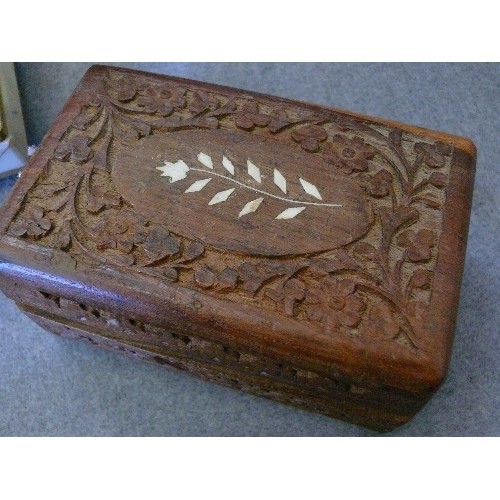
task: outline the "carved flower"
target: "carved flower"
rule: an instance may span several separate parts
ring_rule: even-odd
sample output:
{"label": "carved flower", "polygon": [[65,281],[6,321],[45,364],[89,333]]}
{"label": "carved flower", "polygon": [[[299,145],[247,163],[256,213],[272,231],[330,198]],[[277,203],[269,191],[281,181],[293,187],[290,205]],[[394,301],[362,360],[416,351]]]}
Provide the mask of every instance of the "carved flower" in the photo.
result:
{"label": "carved flower", "polygon": [[117,99],[122,102],[127,102],[132,100],[135,96],[137,92],[136,84],[135,84],[134,80],[129,77],[122,77],[115,85],[115,89],[117,93]]}
{"label": "carved flower", "polygon": [[422,229],[416,233],[410,229],[400,234],[397,240],[398,245],[407,249],[408,259],[413,262],[421,262],[428,261],[431,256],[431,250],[435,245],[435,234],[431,231],[427,229]]}
{"label": "carved flower", "polygon": [[55,151],[55,158],[62,161],[69,161],[71,160],[77,163],[83,163],[91,159],[93,155],[93,150],[89,147],[91,142],[90,138],[84,135],[76,135],[59,144]]}
{"label": "carved flower", "polygon": [[434,168],[439,168],[445,165],[446,157],[450,155],[452,151],[451,145],[449,145],[439,141],[432,145],[425,143],[416,143],[414,146],[414,150],[417,154],[422,156],[423,160],[429,167]]}
{"label": "carved flower", "polygon": [[195,92],[193,96],[193,100],[189,108],[190,112],[194,113],[196,115],[202,114],[206,111],[213,111],[217,109],[219,105],[218,99],[211,94],[200,90]]}
{"label": "carved flower", "polygon": [[373,176],[365,173],[361,174],[361,180],[365,188],[372,196],[379,197],[383,197],[387,196],[390,192],[392,185],[393,179],[391,173],[385,169],[382,169]]}
{"label": "carved flower", "polygon": [[10,234],[17,236],[22,236],[26,235],[36,238],[43,236],[49,231],[52,226],[50,219],[46,218],[45,215],[44,209],[38,205],[33,205],[28,209],[28,213],[23,217],[18,218],[10,227]]}
{"label": "carved flower", "polygon": [[168,256],[169,257],[179,253],[181,248],[180,241],[166,230],[159,226],[157,226],[151,230],[144,242],[143,249],[147,256],[153,261],[160,260]]}
{"label": "carved flower", "polygon": [[146,230],[144,227],[144,221],[138,220],[136,216],[131,212],[122,211],[111,209],[106,211],[92,227],[97,236],[96,241],[97,248],[100,250],[115,249],[124,254],[129,254],[133,251],[134,245],[144,242],[147,236]]}
{"label": "carved flower", "polygon": [[356,284],[352,281],[348,279],[339,280],[331,277],[321,279],[317,286],[312,287],[306,292],[305,303],[307,306],[307,314],[309,318],[314,321],[323,321],[327,323],[329,327],[336,328],[341,326],[354,327],[358,325],[361,320],[363,311],[366,309],[366,301],[356,290]]}
{"label": "carved flower", "polygon": [[258,111],[258,104],[255,102],[249,102],[244,104],[240,112],[236,114],[235,122],[237,126],[243,129],[248,130],[252,130],[256,126],[260,127],[264,127],[268,125],[271,121],[271,117]]}
{"label": "carved flower", "polygon": [[324,142],[328,137],[326,132],[324,128],[320,126],[316,125],[310,125],[295,130],[292,132],[292,136],[293,140],[301,144],[302,148],[307,151],[312,152],[317,152],[319,149],[320,142]]}
{"label": "carved flower", "polygon": [[283,287],[266,291],[266,295],[272,299],[277,305],[279,310],[281,310],[289,316],[294,316],[296,313],[296,304],[305,299],[305,292],[306,288],[304,283],[298,279],[289,279]]}
{"label": "carved flower", "polygon": [[333,165],[344,169],[347,174],[354,172],[366,171],[368,167],[368,161],[374,157],[375,149],[370,145],[365,143],[363,139],[355,136],[352,140],[336,133],[331,142],[326,143],[324,150],[324,157],[327,162]]}
{"label": "carved flower", "polygon": [[140,92],[140,94],[136,100],[136,105],[144,110],[144,112],[153,114],[157,113],[163,116],[169,116],[173,111],[173,105],[168,101],[168,97],[170,97],[170,92],[160,87],[151,86]]}
{"label": "carved flower", "polygon": [[187,90],[183,87],[178,86],[170,89],[164,88],[161,92],[161,96],[169,99],[175,110],[180,110],[186,108],[187,102],[185,95]]}

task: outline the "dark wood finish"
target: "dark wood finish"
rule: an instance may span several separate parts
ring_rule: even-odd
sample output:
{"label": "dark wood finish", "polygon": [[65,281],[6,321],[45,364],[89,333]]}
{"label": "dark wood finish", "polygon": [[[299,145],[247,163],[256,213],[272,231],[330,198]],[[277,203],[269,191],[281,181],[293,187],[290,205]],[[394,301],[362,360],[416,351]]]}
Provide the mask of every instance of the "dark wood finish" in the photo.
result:
{"label": "dark wood finish", "polygon": [[46,329],[153,362],[171,365],[210,380],[383,431],[408,421],[438,388],[446,373],[453,337],[465,251],[475,163],[475,147],[469,139],[298,102],[197,82],[96,65],[89,70],[57,119],[4,206],[0,216],[0,287],[33,319]]}

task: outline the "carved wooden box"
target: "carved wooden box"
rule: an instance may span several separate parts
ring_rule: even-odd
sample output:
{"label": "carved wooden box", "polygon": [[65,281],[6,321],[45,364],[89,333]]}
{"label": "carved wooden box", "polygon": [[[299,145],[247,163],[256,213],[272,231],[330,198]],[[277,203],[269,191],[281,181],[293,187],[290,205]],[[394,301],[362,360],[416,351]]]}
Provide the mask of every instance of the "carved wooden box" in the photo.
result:
{"label": "carved wooden box", "polygon": [[465,250],[475,163],[475,146],[467,139],[396,123],[210,84],[98,66],[89,70],[55,122],[3,208],[0,220],[0,283],[4,293],[38,324],[56,333],[77,338],[156,363],[171,365],[211,381],[385,431],[407,421],[422,407],[444,378],[450,356]]}

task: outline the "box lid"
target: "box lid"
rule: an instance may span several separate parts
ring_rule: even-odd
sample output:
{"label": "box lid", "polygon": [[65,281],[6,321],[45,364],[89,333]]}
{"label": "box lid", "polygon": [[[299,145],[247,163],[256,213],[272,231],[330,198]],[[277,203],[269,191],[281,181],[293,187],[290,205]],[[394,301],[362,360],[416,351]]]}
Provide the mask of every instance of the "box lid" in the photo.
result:
{"label": "box lid", "polygon": [[138,319],[224,341],[254,352],[302,363],[325,373],[339,371],[360,379],[374,379],[394,387],[417,391],[432,389],[442,380],[448,363],[455,322],[465,250],[475,162],[475,147],[468,139],[322,107],[199,82],[96,65],[88,71],[41,144],[3,208],[0,221],[0,271],[95,306],[134,314]]}

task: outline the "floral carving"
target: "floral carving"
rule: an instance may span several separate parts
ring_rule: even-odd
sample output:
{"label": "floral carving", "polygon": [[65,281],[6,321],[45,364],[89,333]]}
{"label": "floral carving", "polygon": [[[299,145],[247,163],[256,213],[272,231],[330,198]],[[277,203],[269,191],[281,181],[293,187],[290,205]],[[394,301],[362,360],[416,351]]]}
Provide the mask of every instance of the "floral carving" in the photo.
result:
{"label": "floral carving", "polygon": [[424,262],[429,260],[431,256],[431,250],[435,245],[435,234],[431,231],[427,229],[423,229],[415,233],[413,230],[408,230],[400,234],[397,240],[399,246],[407,248],[408,259],[413,262]]}
{"label": "floral carving", "polygon": [[146,87],[139,95],[135,101],[136,107],[142,108],[144,112],[153,114],[157,113],[163,116],[168,116],[173,112],[174,108],[172,104],[168,100],[170,92],[165,90],[160,87]]}
{"label": "floral carving", "polygon": [[320,126],[316,125],[311,125],[296,129],[292,132],[292,136],[293,140],[301,144],[302,148],[307,151],[312,152],[317,152],[320,147],[320,143],[325,141],[327,138],[327,134],[324,128]]}
{"label": "floral carving", "polygon": [[62,161],[69,161],[71,160],[77,163],[83,163],[91,159],[93,155],[93,152],[90,146],[91,141],[90,138],[84,135],[76,135],[71,138],[59,144],[55,151],[55,158]]}
{"label": "floral carving", "polygon": [[29,209],[25,217],[18,218],[10,227],[10,234],[17,236],[22,236],[27,235],[35,238],[39,238],[43,236],[51,229],[52,225],[51,221],[45,215],[44,209],[38,205],[32,205]]}
{"label": "floral carving", "polygon": [[268,125],[271,121],[271,117],[265,114],[259,112],[258,104],[255,102],[249,102],[244,104],[240,112],[236,114],[235,118],[235,122],[238,127],[247,130],[251,130],[255,127],[264,127]]}
{"label": "floral carving", "polygon": [[385,169],[383,169],[373,175],[367,174],[361,174],[359,178],[363,186],[373,196],[379,198],[384,197],[390,194],[393,181],[393,178],[389,171]]}
{"label": "floral carving", "polygon": [[125,76],[117,81],[114,86],[117,95],[117,99],[122,102],[127,102],[132,100],[136,96],[137,90],[136,85],[133,79],[129,77]]}
{"label": "floral carving", "polygon": [[143,249],[149,259],[153,262],[160,260],[168,256],[169,257],[179,253],[181,246],[180,241],[160,226],[155,226],[149,233],[144,242]]}
{"label": "floral carving", "polygon": [[446,159],[446,157],[450,155],[452,150],[450,145],[437,141],[434,145],[431,145],[426,143],[418,142],[414,145],[414,149],[416,153],[421,156],[423,161],[431,168],[439,168],[444,166]]}
{"label": "floral carving", "polygon": [[331,164],[342,169],[347,173],[367,171],[368,167],[368,161],[374,157],[375,153],[375,149],[364,141],[361,137],[350,138],[337,134],[333,136],[332,140],[325,145],[323,154],[326,161]]}
{"label": "floral carving", "polygon": [[203,91],[198,91],[193,93],[193,100],[189,108],[190,111],[197,115],[204,113],[206,111],[214,111],[219,107],[219,103],[218,99],[211,94]]}
{"label": "floral carving", "polygon": [[366,301],[360,293],[356,291],[356,285],[351,279],[336,279],[329,276],[318,281],[317,285],[310,287],[307,291],[305,297],[306,310],[308,318],[317,321],[323,321],[327,323],[330,328],[347,327],[356,327],[361,321],[363,312],[366,308]]}
{"label": "floral carving", "polygon": [[291,279],[278,289],[267,290],[266,295],[272,299],[278,305],[278,310],[282,311],[289,316],[294,316],[296,313],[296,307],[299,302],[303,301],[306,295],[306,287],[305,283],[298,279]]}

